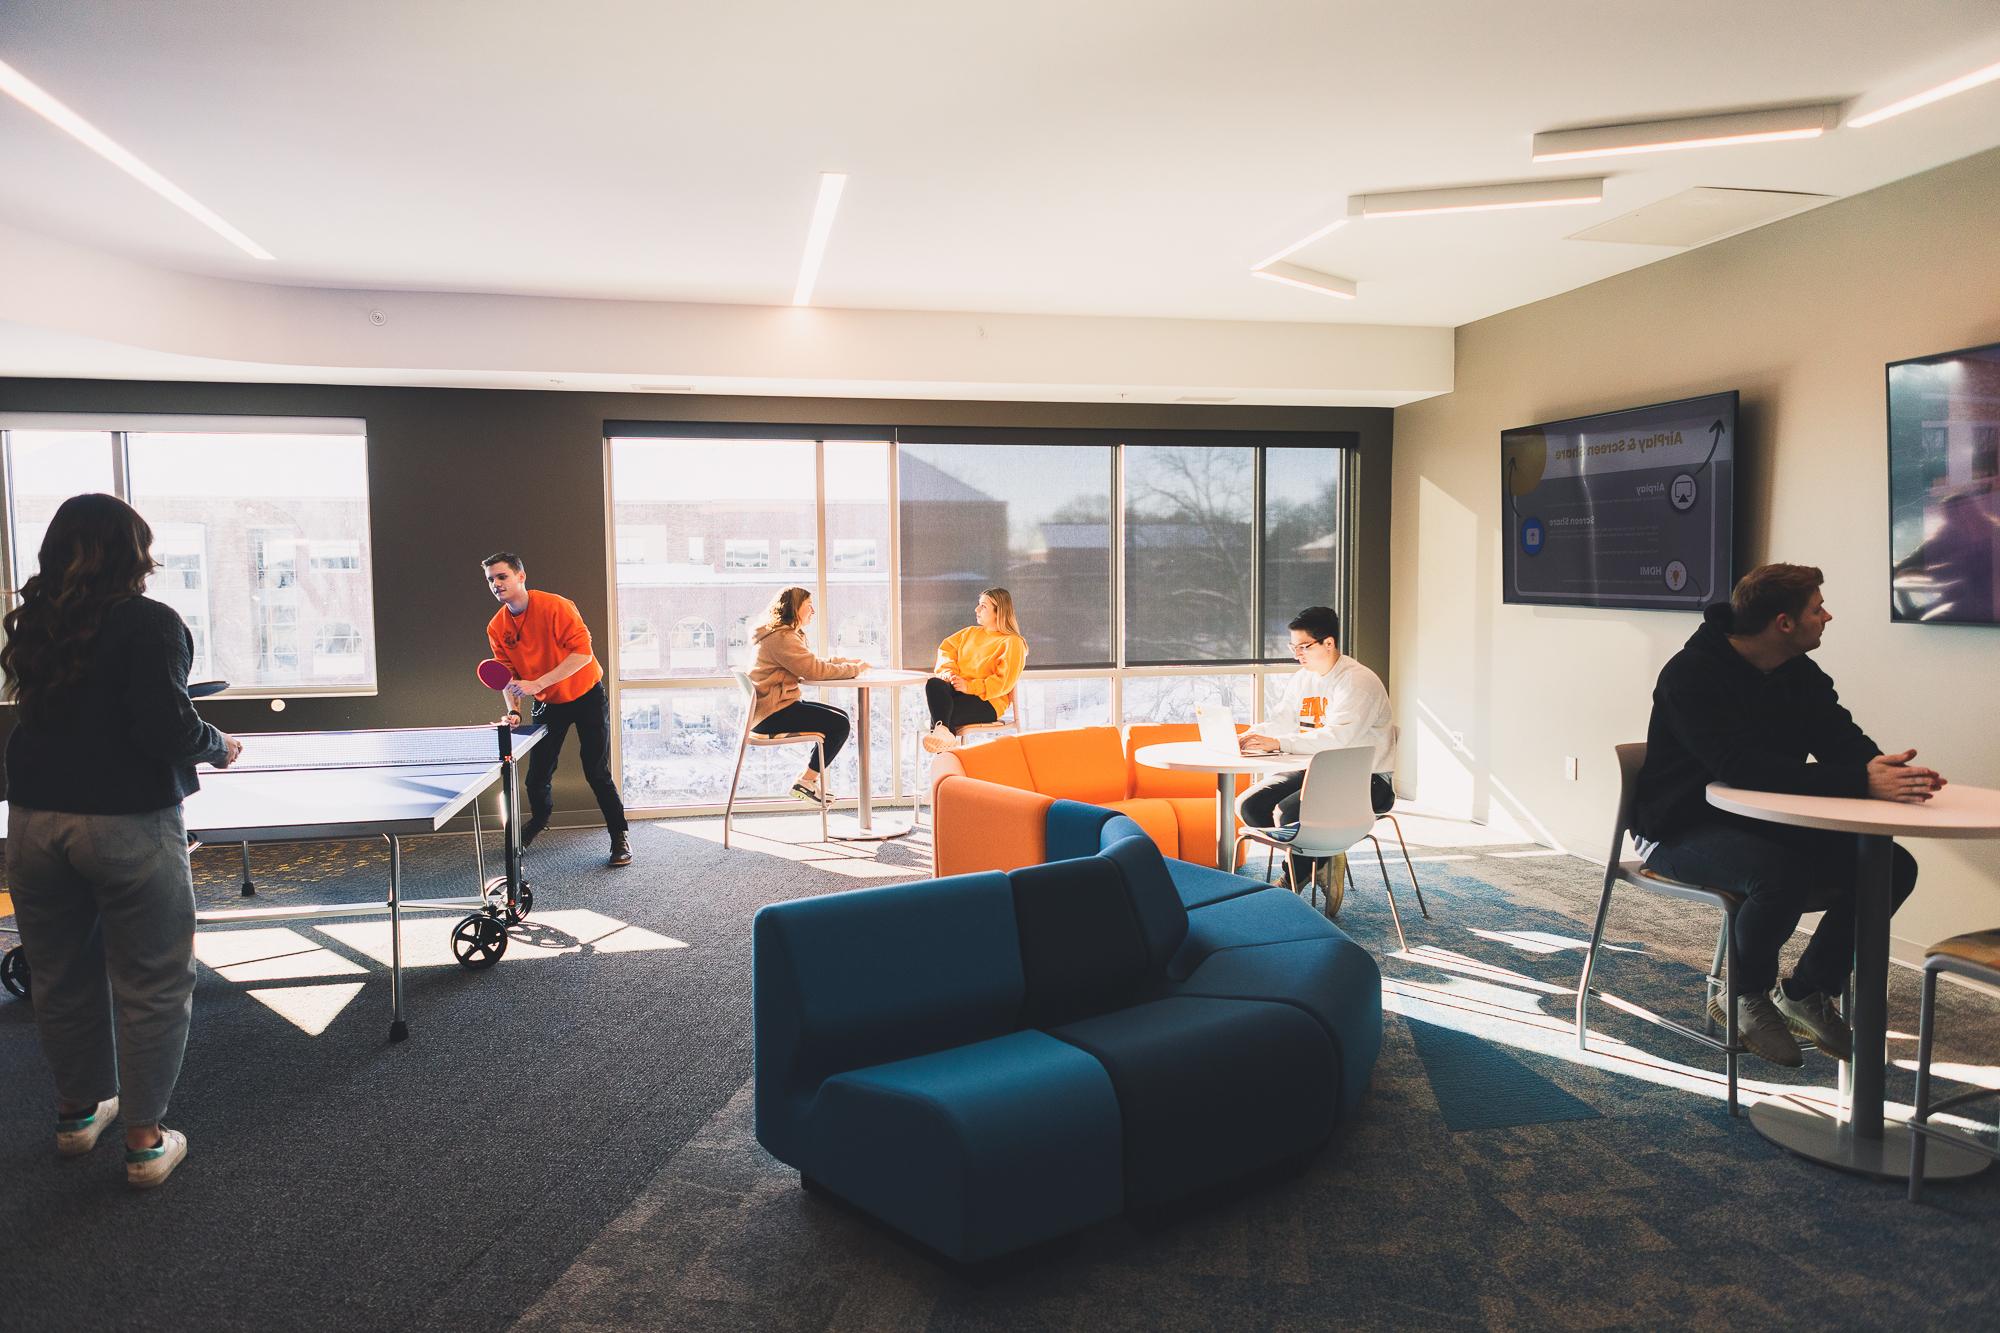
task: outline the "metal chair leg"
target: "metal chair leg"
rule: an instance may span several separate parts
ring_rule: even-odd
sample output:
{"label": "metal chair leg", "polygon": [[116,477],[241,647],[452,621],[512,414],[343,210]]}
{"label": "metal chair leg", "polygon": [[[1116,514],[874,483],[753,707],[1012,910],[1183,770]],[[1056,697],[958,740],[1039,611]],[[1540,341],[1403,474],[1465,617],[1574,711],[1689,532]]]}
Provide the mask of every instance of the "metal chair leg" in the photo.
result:
{"label": "metal chair leg", "polygon": [[1911,1147],[1907,1199],[1912,1203],[1920,1202],[1924,1177],[1927,1137],[1922,1131],[1930,1112],[1930,1081],[1937,972],[1927,967],[1924,972],[1919,1031],[1919,1045],[1914,1109],[1911,1124]]}
{"label": "metal chair leg", "polygon": [[1426,920],[1430,919],[1414,867],[1407,849],[1407,844],[1394,813],[1385,813],[1382,817],[1394,827],[1399,845],[1406,862],[1406,868],[1411,876],[1413,889],[1415,890],[1421,913]]}
{"label": "metal chair leg", "polygon": [[1736,947],[1734,937],[1734,912],[1726,911],[1718,950],[1722,955],[1724,1026],[1726,1048],[1725,1055],[1728,1112],[1733,1118],[1741,1114],[1739,1103],[1739,1049],[1738,1014],[1733,988],[1733,976],[1736,969]]}
{"label": "metal chair leg", "polygon": [[814,743],[816,765],[815,769],[819,777],[819,798],[818,803],[822,830],[822,844],[830,841],[828,826],[827,809],[829,794],[827,790],[827,766],[824,752],[825,744],[824,735],[816,735]]}
{"label": "metal chair leg", "polygon": [[1591,979],[1596,955],[1605,926],[1615,880],[1608,874],[1602,889],[1591,937],[1587,947],[1577,994],[1576,1033],[1578,1050],[1587,1050],[1587,1011],[1591,990]]}
{"label": "metal chair leg", "polygon": [[740,741],[737,756],[725,802],[723,817],[723,834],[722,845],[725,850],[729,848],[731,827],[730,822],[734,799],[738,788],[741,771],[747,751],[747,727],[745,735]]}
{"label": "metal chair leg", "polygon": [[1374,845],[1382,875],[1399,941],[1399,948],[1407,953],[1408,947],[1395,896],[1386,868],[1386,863],[1378,840],[1370,833],[1366,839]]}

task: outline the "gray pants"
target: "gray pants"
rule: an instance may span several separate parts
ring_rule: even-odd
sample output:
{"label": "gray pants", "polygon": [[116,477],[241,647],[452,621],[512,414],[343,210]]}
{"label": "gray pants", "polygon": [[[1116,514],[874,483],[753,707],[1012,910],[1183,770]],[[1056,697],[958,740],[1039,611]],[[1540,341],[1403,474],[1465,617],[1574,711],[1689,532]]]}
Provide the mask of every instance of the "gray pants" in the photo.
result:
{"label": "gray pants", "polygon": [[84,1107],[118,1094],[127,1125],[156,1124],[164,1115],[182,1064],[192,1006],[194,902],[184,822],[180,806],[138,815],[82,815],[33,810],[14,805],[9,812],[7,868],[23,945],[32,971],[32,997],[42,1046],[63,1104]]}

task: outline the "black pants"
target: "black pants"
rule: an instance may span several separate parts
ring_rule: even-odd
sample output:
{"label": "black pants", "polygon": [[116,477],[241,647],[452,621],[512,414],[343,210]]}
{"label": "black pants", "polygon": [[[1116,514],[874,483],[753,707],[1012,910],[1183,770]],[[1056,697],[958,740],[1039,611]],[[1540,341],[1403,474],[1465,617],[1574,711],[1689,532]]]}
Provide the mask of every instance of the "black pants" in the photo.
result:
{"label": "black pants", "polygon": [[[1792,973],[1794,990],[1840,997],[1845,991],[1854,952],[1854,915],[1859,851],[1855,835],[1777,825],[1725,815],[1671,836],[1645,862],[1650,869],[1673,878],[1746,895],[1736,918],[1734,992],[1739,995],[1766,992],[1776,983],[1781,950],[1807,911],[1825,913]],[[1914,890],[1918,870],[1913,856],[1899,846],[1892,853],[1893,905],[1898,908]]]}
{"label": "black pants", "polygon": [[925,684],[926,700],[933,725],[941,722],[955,734],[969,724],[995,722],[999,715],[989,702],[957,690],[946,680],[933,676]]}
{"label": "black pants", "polygon": [[[1237,808],[1245,826],[1257,828],[1288,827],[1298,825],[1300,800],[1305,778],[1304,771],[1274,777],[1248,790],[1238,799]],[[1371,802],[1374,812],[1379,815],[1393,808],[1395,795],[1392,783],[1384,774],[1371,774]],[[1301,867],[1308,868],[1323,859],[1288,854],[1295,884],[1302,881]]]}
{"label": "black pants", "polygon": [[627,831],[627,822],[622,801],[610,771],[610,722],[607,690],[601,681],[580,697],[569,702],[536,705],[533,721],[546,728],[548,733],[529,753],[526,786],[533,828],[537,830],[545,826],[553,811],[553,778],[567,734],[573,726],[577,731],[584,774],[594,794],[609,831],[615,835]]}
{"label": "black pants", "polygon": [[[850,733],[850,719],[841,708],[822,703],[800,700],[786,706],[754,725],[752,729],[761,734],[770,735],[787,732],[808,732],[824,736],[824,760],[829,767],[844,745]],[[815,771],[819,771],[819,757],[816,751],[807,766]]]}

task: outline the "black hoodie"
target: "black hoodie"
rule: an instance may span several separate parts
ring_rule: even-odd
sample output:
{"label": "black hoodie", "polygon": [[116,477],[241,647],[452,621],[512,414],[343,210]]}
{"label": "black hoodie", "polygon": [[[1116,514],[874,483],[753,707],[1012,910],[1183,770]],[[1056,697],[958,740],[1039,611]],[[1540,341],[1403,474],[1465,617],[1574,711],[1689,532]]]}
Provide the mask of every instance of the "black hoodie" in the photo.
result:
{"label": "black hoodie", "polygon": [[1748,662],[1728,641],[1732,613],[1727,603],[1707,607],[1703,624],[1661,671],[1654,693],[1646,762],[1638,775],[1633,831],[1655,842],[1721,814],[1706,802],[1704,787],[1712,781],[1746,789],[1826,796],[1861,797],[1868,793],[1867,763],[1882,752],[1839,703],[1831,678],[1804,654],[1767,673]]}

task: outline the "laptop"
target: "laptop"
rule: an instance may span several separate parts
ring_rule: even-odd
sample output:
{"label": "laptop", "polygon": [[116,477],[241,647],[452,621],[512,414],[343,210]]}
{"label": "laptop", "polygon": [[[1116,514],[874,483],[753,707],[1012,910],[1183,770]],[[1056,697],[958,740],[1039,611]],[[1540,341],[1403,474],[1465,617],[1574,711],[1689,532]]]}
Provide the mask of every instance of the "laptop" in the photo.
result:
{"label": "laptop", "polygon": [[1205,751],[1234,758],[1239,757],[1241,752],[1234,718],[1228,709],[1215,705],[1199,705],[1196,709],[1196,719],[1199,732],[1199,743]]}

